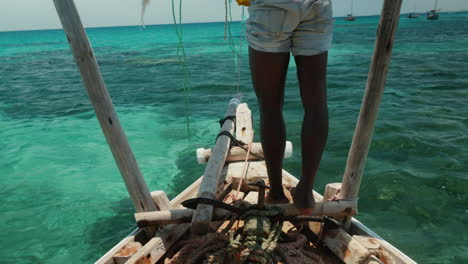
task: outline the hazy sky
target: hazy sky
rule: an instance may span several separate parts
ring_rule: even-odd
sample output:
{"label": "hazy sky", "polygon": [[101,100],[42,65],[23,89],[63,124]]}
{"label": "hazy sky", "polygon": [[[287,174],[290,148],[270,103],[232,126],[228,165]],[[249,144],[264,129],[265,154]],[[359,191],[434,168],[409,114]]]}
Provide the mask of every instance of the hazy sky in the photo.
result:
{"label": "hazy sky", "polygon": [[[0,0],[0,31],[43,29],[60,28],[61,26],[53,4],[53,0]],[[141,0],[75,0],[84,24],[87,27],[135,25],[140,23]],[[188,23],[194,22],[224,21],[224,0],[183,0],[183,21]],[[147,9],[145,20],[146,24],[167,24],[172,22],[171,0],[152,0],[150,5]],[[379,14],[383,0],[354,0],[354,15],[362,15]],[[435,0],[404,0],[402,13],[413,11],[415,4],[417,11],[423,12],[433,8]],[[439,0],[438,7],[445,11],[455,11],[468,10],[468,0]],[[350,11],[350,0],[333,0],[334,16],[342,16]],[[233,1],[233,20],[240,20],[241,8]]]}

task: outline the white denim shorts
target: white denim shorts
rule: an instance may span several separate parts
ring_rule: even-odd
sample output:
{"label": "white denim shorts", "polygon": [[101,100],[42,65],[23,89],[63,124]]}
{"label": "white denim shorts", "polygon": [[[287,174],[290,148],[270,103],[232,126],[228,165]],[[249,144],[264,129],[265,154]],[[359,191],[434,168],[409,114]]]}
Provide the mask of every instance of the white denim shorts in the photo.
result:
{"label": "white denim shorts", "polygon": [[332,9],[331,0],[251,0],[251,5],[249,8],[249,16],[246,29],[247,39],[251,48],[265,52],[292,52],[293,56],[300,55],[314,55],[322,53],[329,50],[331,46],[333,25]]}

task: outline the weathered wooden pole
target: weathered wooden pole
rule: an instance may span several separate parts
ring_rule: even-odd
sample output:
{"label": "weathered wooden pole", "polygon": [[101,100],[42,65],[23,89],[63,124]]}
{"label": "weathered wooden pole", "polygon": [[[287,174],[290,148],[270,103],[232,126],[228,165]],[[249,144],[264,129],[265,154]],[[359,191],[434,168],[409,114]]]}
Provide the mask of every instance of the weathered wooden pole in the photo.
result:
{"label": "weathered wooden pole", "polygon": [[[228,152],[229,152],[231,141],[229,136],[220,134],[216,141],[216,142],[212,155],[207,164],[197,196],[199,197],[215,199],[215,194],[218,187],[218,180],[225,163]],[[198,235],[207,233],[210,229],[210,226],[213,214],[213,206],[204,204],[199,204],[193,214],[191,226],[191,232]],[[220,133],[229,133],[234,136],[235,126],[234,120],[226,117],[235,116],[237,107],[240,104],[241,96],[240,94],[230,100],[225,116],[225,120],[220,130]]]}
{"label": "weathered wooden pole", "polygon": [[398,25],[402,0],[385,0],[382,11],[377,33],[377,37],[363,100],[351,147],[349,153],[346,167],[342,182],[341,195],[342,198],[357,198],[365,164],[368,153],[381,100],[385,84],[389,66],[395,33]]}
{"label": "weathered wooden pole", "polygon": [[151,196],[148,188],[141,173],[122,127],[115,111],[110,97],[108,93],[92,49],[73,0],[54,0],[55,6],[70,45],[72,52],[81,74],[82,79],[87,90],[91,102],[94,108],[95,112],[122,176],[134,205],[137,212],[152,211],[158,210]]}

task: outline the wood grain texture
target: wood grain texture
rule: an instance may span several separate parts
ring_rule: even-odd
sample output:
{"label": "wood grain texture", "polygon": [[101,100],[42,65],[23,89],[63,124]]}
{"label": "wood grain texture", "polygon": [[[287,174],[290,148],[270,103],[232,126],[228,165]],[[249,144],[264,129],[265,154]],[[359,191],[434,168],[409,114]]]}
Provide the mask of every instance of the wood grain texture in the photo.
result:
{"label": "wood grain texture", "polygon": [[75,61],[78,66],[85,87],[102,129],[126,186],[135,208],[137,212],[152,211],[157,210],[149,191],[148,187],[141,173],[129,144],[126,136],[114,109],[113,104],[106,88],[93,51],[73,0],[54,0],[55,6],[72,51]]}
{"label": "wood grain texture", "polygon": [[252,122],[252,116],[251,111],[246,103],[242,103],[237,107],[236,114],[236,133],[235,135],[237,140],[239,140],[247,144],[253,142],[253,136],[254,134]]}
{"label": "wood grain texture", "polygon": [[365,164],[373,134],[375,124],[385,84],[390,63],[395,33],[398,25],[402,0],[385,0],[378,28],[376,41],[373,54],[364,95],[351,147],[349,153],[346,168],[344,173],[341,194],[342,198],[357,198]]}
{"label": "wood grain texture", "polygon": [[[228,136],[222,135],[217,138],[215,146],[213,150],[212,156],[208,162],[202,180],[197,196],[200,197],[213,199],[217,190],[219,181],[219,177],[224,166],[228,151],[230,146],[231,140]],[[213,207],[209,205],[199,204],[193,215],[192,221],[191,232],[195,234],[204,234],[210,231],[215,231],[210,229],[210,225],[213,212]],[[225,117],[230,116],[234,116],[241,99],[239,95],[231,100],[226,110]],[[222,126],[220,132],[227,132],[234,134],[235,123],[229,119],[227,119]]]}
{"label": "wood grain texture", "polygon": [[151,197],[152,195],[153,200],[157,206],[159,210],[170,210],[171,208],[170,200],[168,198],[165,192],[160,190],[156,191],[151,192]]}

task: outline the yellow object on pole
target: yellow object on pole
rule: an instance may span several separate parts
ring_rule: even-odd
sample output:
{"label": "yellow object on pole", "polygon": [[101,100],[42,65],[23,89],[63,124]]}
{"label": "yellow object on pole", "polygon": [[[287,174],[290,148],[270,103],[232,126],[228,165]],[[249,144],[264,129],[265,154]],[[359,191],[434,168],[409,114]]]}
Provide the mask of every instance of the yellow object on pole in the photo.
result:
{"label": "yellow object on pole", "polygon": [[250,6],[250,0],[236,0],[238,4],[238,5],[245,6]]}

